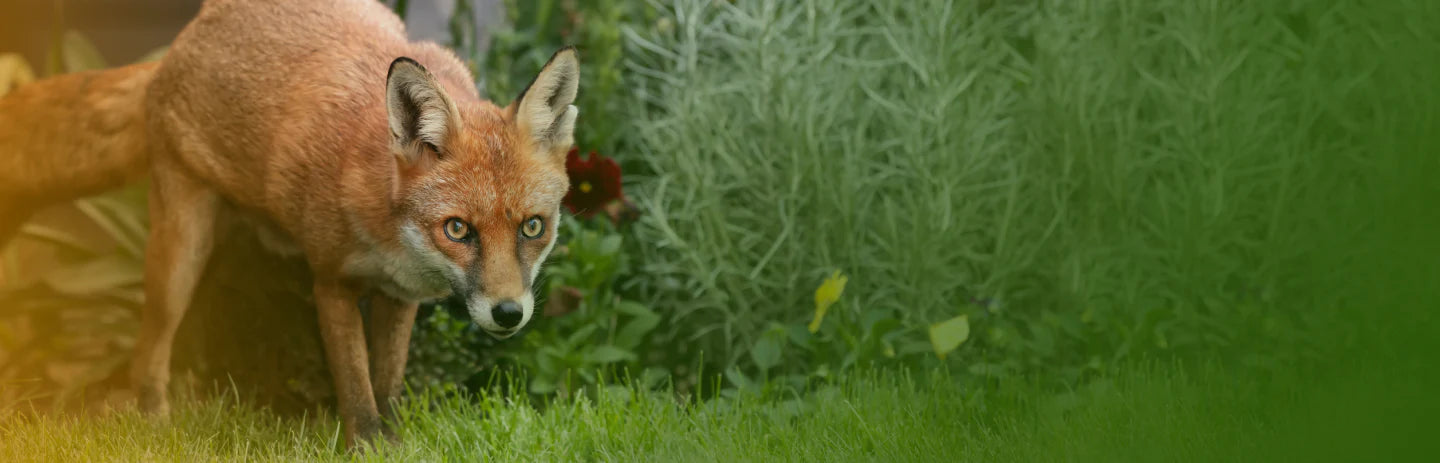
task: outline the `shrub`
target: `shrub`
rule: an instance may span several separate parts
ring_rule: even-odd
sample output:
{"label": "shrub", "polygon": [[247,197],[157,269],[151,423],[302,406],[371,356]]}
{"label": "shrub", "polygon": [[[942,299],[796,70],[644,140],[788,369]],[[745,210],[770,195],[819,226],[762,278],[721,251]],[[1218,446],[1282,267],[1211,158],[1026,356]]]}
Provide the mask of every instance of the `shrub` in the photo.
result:
{"label": "shrub", "polygon": [[[697,347],[723,366],[762,370],[772,363],[790,372],[816,369],[813,342],[792,335],[786,362],[746,362],[747,354],[811,320],[810,290],[837,269],[849,275],[849,285],[836,308],[861,333],[880,322],[920,343],[927,325],[967,314],[974,336],[951,361],[983,375],[1047,368],[1067,379],[1144,352],[1217,350],[1257,342],[1290,342],[1307,322],[1302,312],[1273,310],[1300,283],[1309,230],[1325,225],[1324,209],[1359,188],[1366,156],[1354,139],[1356,127],[1344,111],[1361,106],[1367,87],[1333,78],[1338,70],[1367,67],[1365,51],[1348,45],[1365,34],[1366,9],[1353,5],[1128,0],[1108,2],[889,0],[823,0],[735,3],[683,0],[659,5],[668,27],[632,30],[626,119],[635,150],[619,154],[647,165],[634,194],[646,213],[636,231],[637,290],[669,317],[658,337]],[[856,349],[859,333],[831,341]]]}

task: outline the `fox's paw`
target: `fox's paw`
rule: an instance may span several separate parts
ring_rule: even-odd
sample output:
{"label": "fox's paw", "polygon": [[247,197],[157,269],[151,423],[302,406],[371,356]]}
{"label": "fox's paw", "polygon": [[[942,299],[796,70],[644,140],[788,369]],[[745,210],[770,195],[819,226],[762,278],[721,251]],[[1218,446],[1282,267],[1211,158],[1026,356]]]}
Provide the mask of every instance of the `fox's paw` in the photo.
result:
{"label": "fox's paw", "polygon": [[155,419],[163,419],[169,415],[169,407],[165,391],[163,389],[154,387],[140,387],[136,394],[138,408],[142,413]]}

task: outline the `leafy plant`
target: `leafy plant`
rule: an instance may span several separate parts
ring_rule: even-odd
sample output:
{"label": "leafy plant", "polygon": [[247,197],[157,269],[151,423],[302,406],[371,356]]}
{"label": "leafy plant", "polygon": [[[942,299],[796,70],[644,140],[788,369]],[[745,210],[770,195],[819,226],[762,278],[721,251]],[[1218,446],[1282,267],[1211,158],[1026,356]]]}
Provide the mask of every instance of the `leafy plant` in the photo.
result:
{"label": "leafy plant", "polygon": [[[26,263],[24,267],[12,257],[5,260],[7,279],[0,280],[0,354],[0,383],[14,383],[0,399],[6,403],[19,398],[48,400],[57,405],[73,403],[89,385],[123,376],[138,327],[138,315],[143,304],[143,252],[147,231],[144,183],[110,193],[74,201],[71,206],[89,221],[99,236],[38,224],[24,224],[9,253],[17,253],[20,246],[48,248],[58,259],[41,273],[25,267],[35,264],[45,269],[47,263]],[[83,34],[68,30],[51,52],[50,74],[103,68],[107,64]],[[0,56],[0,94],[34,80],[27,64],[16,55]],[[164,48],[148,54],[145,60],[159,59]]]}
{"label": "leafy plant", "polygon": [[477,377],[482,377],[486,368],[494,366],[495,358],[484,354],[493,351],[496,343],[478,329],[463,311],[453,311],[443,305],[430,305],[421,308],[413,329],[405,378],[407,385],[414,390],[458,391],[472,384]]}
{"label": "leafy plant", "polygon": [[[602,384],[605,374],[619,374],[627,371],[641,373],[646,384],[652,384],[664,375],[659,368],[642,369],[642,355],[646,352],[648,336],[661,321],[661,316],[644,305],[623,297],[615,285],[621,276],[631,272],[628,258],[623,251],[623,236],[617,229],[618,220],[602,220],[597,216],[591,219],[575,218],[562,224],[564,244],[555,251],[556,256],[544,270],[546,291],[549,295],[543,314],[524,337],[521,348],[506,350],[506,358],[529,374],[529,390],[536,394],[556,393],[564,397],[581,387]],[[571,173],[577,189],[582,175]],[[623,196],[618,196],[611,201],[621,205]]]}
{"label": "leafy plant", "polygon": [[[811,381],[827,381],[857,369],[889,365],[916,365],[933,364],[935,360],[943,360],[969,338],[968,315],[962,315],[930,325],[927,329],[905,326],[897,314],[874,310],[859,310],[844,303],[844,290],[849,278],[837,269],[815,289],[814,316],[808,324],[771,322],[748,350],[750,366],[735,365],[725,371],[725,376],[739,391],[750,390],[775,382],[800,390],[806,389]],[[762,375],[759,379],[747,375],[745,371],[754,371]],[[976,310],[974,306],[966,306],[967,311]]]}
{"label": "leafy plant", "polygon": [[493,31],[492,41],[481,62],[486,93],[500,104],[518,95],[555,51],[564,46],[576,46],[581,56],[581,90],[575,104],[583,110],[577,120],[576,134],[579,145],[611,153],[624,153],[621,121],[611,115],[621,113],[621,106],[629,103],[622,95],[625,70],[623,66],[624,46],[622,30],[635,25],[648,25],[655,21],[657,10],[644,2],[613,0],[580,1],[568,0],[542,0],[528,1],[506,0],[503,5],[508,20]]}
{"label": "leafy plant", "polygon": [[[1307,231],[1329,224],[1319,203],[1353,194],[1367,162],[1345,108],[1371,115],[1359,89],[1326,79],[1365,57],[1332,51],[1338,32],[1358,30],[1347,18],[1318,5],[1228,4],[1222,15],[1208,6],[1182,1],[1059,2],[875,1],[720,2],[684,0],[652,3],[671,26],[627,28],[625,99],[616,115],[638,167],[632,187],[646,215],[634,227],[639,277],[630,288],[667,316],[656,336],[700,349],[717,370],[792,376],[885,356],[887,341],[898,356],[935,361],[933,339],[943,351],[967,328],[961,347],[946,354],[945,363],[984,377],[1047,370],[1060,382],[1077,380],[1124,359],[1155,353],[1185,355],[1217,350],[1246,356],[1279,339],[1254,326],[1275,323],[1279,334],[1305,329],[1305,313],[1276,310],[1276,302],[1305,284]],[[802,328],[811,318],[807,290],[838,267],[853,278],[815,335]]]}

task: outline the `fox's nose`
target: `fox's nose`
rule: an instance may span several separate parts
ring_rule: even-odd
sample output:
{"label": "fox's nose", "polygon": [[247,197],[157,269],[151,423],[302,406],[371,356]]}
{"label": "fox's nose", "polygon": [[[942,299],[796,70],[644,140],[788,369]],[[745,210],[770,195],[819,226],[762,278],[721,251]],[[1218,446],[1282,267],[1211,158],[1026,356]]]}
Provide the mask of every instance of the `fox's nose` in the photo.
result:
{"label": "fox's nose", "polygon": [[512,300],[508,300],[498,303],[492,310],[492,316],[495,322],[502,327],[508,329],[514,328],[519,325],[523,317],[522,309],[520,304]]}

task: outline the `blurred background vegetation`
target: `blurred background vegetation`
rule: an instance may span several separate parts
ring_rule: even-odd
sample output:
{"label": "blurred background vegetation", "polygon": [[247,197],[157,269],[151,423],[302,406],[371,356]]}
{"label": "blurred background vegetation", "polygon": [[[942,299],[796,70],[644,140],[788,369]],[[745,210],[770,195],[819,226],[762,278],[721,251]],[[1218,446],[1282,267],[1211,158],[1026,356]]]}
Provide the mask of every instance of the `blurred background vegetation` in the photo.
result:
{"label": "blurred background vegetation", "polygon": [[[407,379],[413,387],[460,391],[507,385],[495,372],[521,373],[524,388],[537,397],[566,396],[629,380],[690,396],[735,395],[772,387],[799,390],[863,366],[941,368],[976,384],[1023,376],[1065,388],[1137,359],[1204,359],[1257,375],[1367,347],[1381,332],[1350,289],[1360,262],[1376,263],[1375,237],[1386,182],[1408,169],[1392,159],[1418,127],[1434,123],[1434,79],[1420,63],[1440,55],[1440,4],[1433,2],[1115,0],[1111,1],[865,0],[744,1],[453,1],[444,10],[449,44],[477,70],[478,85],[499,104],[507,104],[557,47],[575,44],[583,57],[577,149],[618,159],[638,220],[571,219],[545,275],[546,313],[515,339],[495,343],[478,332],[456,308],[426,306],[417,325]],[[71,205],[81,216],[38,221],[7,253],[0,376],[13,396],[72,396],[124,369],[139,304],[138,250],[144,243],[143,186]],[[231,256],[212,263],[196,312],[184,329],[204,354],[183,364],[303,405],[328,399],[301,263],[255,257],[253,239],[238,231]],[[41,76],[108,64],[82,36],[66,32],[32,73]],[[286,346],[220,356],[233,343]],[[387,1],[404,15],[429,1]],[[1408,213],[1423,217],[1434,208],[1419,200]],[[10,63],[0,82],[26,75]],[[244,380],[242,364],[267,379]],[[102,230],[101,241],[74,230]]]}

